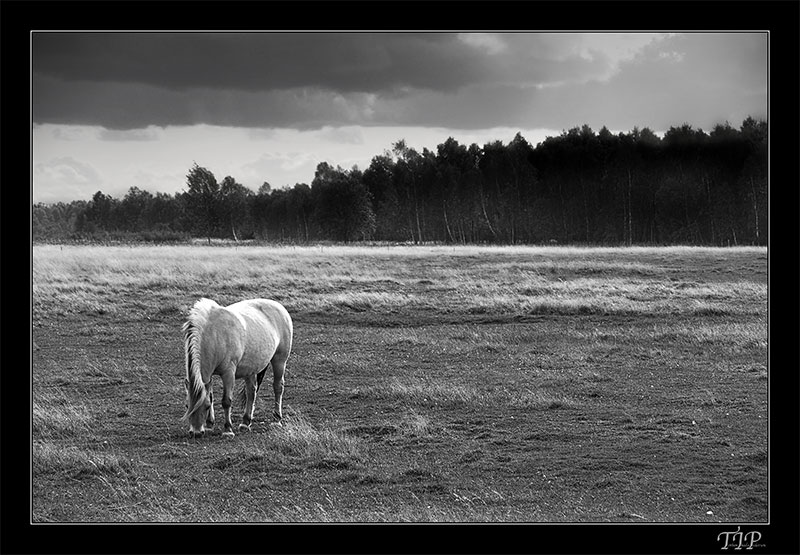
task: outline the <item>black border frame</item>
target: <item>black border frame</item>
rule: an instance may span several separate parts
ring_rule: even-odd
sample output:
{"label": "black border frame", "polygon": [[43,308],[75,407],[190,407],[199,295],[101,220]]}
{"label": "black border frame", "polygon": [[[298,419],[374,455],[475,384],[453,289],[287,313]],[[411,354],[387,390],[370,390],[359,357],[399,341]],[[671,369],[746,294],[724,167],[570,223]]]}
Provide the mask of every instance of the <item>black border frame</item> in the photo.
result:
{"label": "black border frame", "polygon": [[298,30],[356,29],[475,30],[548,30],[682,31],[767,30],[770,34],[770,446],[770,523],[741,525],[743,532],[756,530],[763,536],[750,553],[800,553],[800,522],[798,374],[798,212],[800,116],[798,110],[800,4],[796,1],[712,1],[412,2],[351,2],[181,1],[161,2],[37,1],[3,0],[0,4],[2,135],[0,245],[0,328],[6,349],[0,348],[0,553],[209,553],[724,553],[718,534],[735,531],[737,524],[316,524],[213,525],[127,524],[31,525],[28,505],[29,453],[30,442],[22,392],[29,386],[27,368],[13,348],[23,317],[31,313],[19,290],[30,290],[30,272],[26,277],[19,267],[31,264],[31,249],[19,239],[26,212],[15,208],[25,201],[30,167],[23,151],[29,146],[29,32],[48,29],[227,29],[256,28]]}

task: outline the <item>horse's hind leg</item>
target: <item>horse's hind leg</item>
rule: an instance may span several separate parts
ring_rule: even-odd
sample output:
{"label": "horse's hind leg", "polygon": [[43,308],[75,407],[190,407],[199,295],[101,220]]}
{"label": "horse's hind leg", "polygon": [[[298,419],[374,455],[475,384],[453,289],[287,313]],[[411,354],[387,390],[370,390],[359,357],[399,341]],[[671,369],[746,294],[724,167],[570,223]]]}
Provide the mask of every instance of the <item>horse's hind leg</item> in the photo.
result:
{"label": "horse's hind leg", "polygon": [[224,416],[224,425],[223,436],[232,437],[234,436],[232,426],[231,415],[232,399],[235,381],[235,369],[232,368],[222,373],[223,390],[223,394],[221,403],[223,408]]}
{"label": "horse's hind leg", "polygon": [[268,367],[269,369],[269,365],[267,365],[264,369],[257,374],[257,378],[256,391],[257,393],[259,389],[267,370]]}
{"label": "horse's hind leg", "polygon": [[244,430],[249,431],[252,420],[256,395],[256,375],[250,375],[244,378],[244,388],[246,399],[246,403],[241,423],[239,425],[239,429],[240,431]]}
{"label": "horse's hind leg", "polygon": [[281,357],[276,355],[272,360],[271,363],[273,370],[273,380],[274,402],[273,417],[279,424],[282,419],[282,399],[284,388],[284,377],[286,362],[288,357]]}

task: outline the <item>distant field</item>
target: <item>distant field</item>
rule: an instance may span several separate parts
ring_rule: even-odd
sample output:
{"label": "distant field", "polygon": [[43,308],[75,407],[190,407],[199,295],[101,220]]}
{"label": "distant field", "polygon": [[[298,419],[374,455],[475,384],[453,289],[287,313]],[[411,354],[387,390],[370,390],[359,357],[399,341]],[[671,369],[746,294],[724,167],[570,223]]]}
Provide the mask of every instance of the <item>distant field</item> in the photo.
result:
{"label": "distant field", "polygon": [[[764,522],[767,513],[767,252],[765,248],[386,247],[135,246],[105,247],[36,245],[33,250],[33,351],[32,388],[33,520],[37,522],[111,521],[456,522]],[[248,297],[269,297],[283,302],[295,320],[295,347],[287,368],[283,428],[268,425],[272,388],[261,388],[252,432],[223,439],[219,420],[212,436],[190,441],[180,417],[184,409],[181,325],[190,306],[203,295],[226,305]]]}

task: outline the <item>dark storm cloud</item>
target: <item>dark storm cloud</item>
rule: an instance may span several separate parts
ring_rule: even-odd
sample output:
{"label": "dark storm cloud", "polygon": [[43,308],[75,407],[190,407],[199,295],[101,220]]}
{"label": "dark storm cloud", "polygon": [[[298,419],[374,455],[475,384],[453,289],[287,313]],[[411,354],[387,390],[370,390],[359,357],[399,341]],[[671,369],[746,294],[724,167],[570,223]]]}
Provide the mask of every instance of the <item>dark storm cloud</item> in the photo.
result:
{"label": "dark storm cloud", "polygon": [[228,126],[314,128],[343,125],[422,125],[467,129],[502,125],[559,128],[586,122],[612,127],[657,126],[669,120],[744,113],[765,104],[766,35],[709,34],[664,36],[547,34],[365,33],[35,33],[33,39],[33,111],[35,123],[90,124],[116,129],[203,123]]}
{"label": "dark storm cloud", "polygon": [[317,128],[328,125],[368,123],[370,96],[362,93],[341,94],[314,89],[295,89],[258,92],[204,88],[177,90],[136,83],[75,81],[64,81],[34,75],[33,115],[35,123],[75,124],[96,125],[118,130],[142,128],[152,125],[160,126],[201,124],[241,127],[291,127],[301,129]]}
{"label": "dark storm cloud", "polygon": [[453,34],[296,33],[43,33],[34,35],[34,69],[39,74],[69,81],[105,81],[147,84],[169,89],[206,88],[251,91],[311,87],[348,92],[384,91],[399,87],[430,88],[440,90],[451,90],[481,77],[487,69],[484,61],[473,56]]}
{"label": "dark storm cloud", "polygon": [[245,34],[143,33],[35,33],[33,43],[34,92],[33,109],[35,122],[86,123],[116,128],[203,123],[223,125],[312,127],[329,124],[358,122],[357,113],[348,112],[346,104],[358,103],[360,94],[377,91],[392,96],[409,89],[433,89],[450,91],[479,78],[486,69],[454,35],[271,33]]}
{"label": "dark storm cloud", "polygon": [[[520,33],[495,36],[477,34],[435,33],[410,34],[404,33],[35,33],[33,38],[34,116],[37,122],[101,124],[116,127],[197,123],[312,126],[334,123],[341,117],[342,103],[360,103],[358,95],[375,94],[388,99],[407,98],[415,91],[431,91],[452,94],[467,86],[490,83],[567,81],[599,74],[608,65],[601,58],[587,59],[564,50],[562,38]],[[321,104],[317,109],[307,104],[308,94]],[[341,123],[359,123],[352,113]]]}

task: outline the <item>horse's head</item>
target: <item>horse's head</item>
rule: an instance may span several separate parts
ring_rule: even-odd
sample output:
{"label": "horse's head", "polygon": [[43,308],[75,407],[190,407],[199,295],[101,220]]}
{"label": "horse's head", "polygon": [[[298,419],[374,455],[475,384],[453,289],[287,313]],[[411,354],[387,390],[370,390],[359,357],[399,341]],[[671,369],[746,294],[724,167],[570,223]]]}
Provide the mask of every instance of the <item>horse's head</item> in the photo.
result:
{"label": "horse's head", "polygon": [[189,423],[189,428],[188,432],[191,437],[201,437],[205,434],[205,425],[213,426],[213,404],[211,394],[208,387],[203,385],[201,392],[192,388],[187,378],[185,385],[187,398],[186,403],[187,411],[184,417]]}

